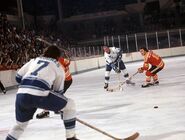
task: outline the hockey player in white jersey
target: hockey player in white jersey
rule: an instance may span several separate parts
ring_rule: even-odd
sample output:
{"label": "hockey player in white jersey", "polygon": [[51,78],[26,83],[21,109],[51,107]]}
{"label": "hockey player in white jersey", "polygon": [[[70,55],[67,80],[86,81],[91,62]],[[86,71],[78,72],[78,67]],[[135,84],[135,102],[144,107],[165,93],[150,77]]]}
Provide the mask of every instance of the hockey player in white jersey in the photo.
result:
{"label": "hockey player in white jersey", "polygon": [[38,57],[34,59],[32,59],[27,63],[18,71],[16,76],[16,80],[19,84],[19,88],[17,92],[16,99],[16,123],[13,127],[9,132],[5,140],[18,140],[20,136],[24,131],[27,126],[29,121],[33,118],[34,113],[36,112],[37,108],[47,109],[53,111],[63,111],[63,120],[66,131],[66,140],[79,140],[75,136],[75,126],[76,122],[75,115],[76,113],[75,104],[73,100],[62,95],[64,89],[64,85],[65,75],[64,69],[60,68],[62,67],[57,61],[60,56],[60,49],[55,46],[51,46],[46,49],[42,57]]}
{"label": "hockey player in white jersey", "polygon": [[112,69],[117,73],[123,73],[123,74],[126,79],[126,83],[129,84],[133,84],[129,79],[129,75],[125,66],[124,62],[122,60],[122,52],[120,48],[112,47],[105,46],[103,47],[104,51],[104,56],[106,61],[105,74],[105,84],[104,89],[107,89],[109,85],[110,73]]}

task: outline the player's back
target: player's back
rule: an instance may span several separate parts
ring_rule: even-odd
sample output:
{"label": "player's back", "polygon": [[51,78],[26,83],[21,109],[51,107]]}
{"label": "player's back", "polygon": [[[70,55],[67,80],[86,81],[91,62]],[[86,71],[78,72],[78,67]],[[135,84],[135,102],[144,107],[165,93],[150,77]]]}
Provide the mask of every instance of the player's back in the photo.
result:
{"label": "player's back", "polygon": [[60,82],[62,82],[64,79],[64,71],[56,60],[51,58],[43,57],[39,57],[31,60],[21,68],[18,72],[18,73],[22,78],[18,92],[23,93],[25,92],[34,95],[43,96],[47,96],[53,85],[58,82],[58,85],[60,85],[59,81]]}
{"label": "player's back", "polygon": [[149,51],[145,56],[145,62],[147,62],[151,64],[156,66],[160,64],[160,63],[164,63],[163,62],[160,56],[159,56],[152,51]]}

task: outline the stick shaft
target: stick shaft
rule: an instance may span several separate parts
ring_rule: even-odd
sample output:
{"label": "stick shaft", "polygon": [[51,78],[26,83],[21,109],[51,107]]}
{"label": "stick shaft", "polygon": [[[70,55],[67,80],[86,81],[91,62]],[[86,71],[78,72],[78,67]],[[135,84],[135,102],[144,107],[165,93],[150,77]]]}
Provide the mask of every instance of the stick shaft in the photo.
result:
{"label": "stick shaft", "polygon": [[[53,44],[43,39],[39,38],[36,39],[46,44],[47,45],[52,46]],[[70,61],[70,56],[68,54],[70,53],[68,51],[60,47],[61,50],[64,51],[65,54]]]}
{"label": "stick shaft", "polygon": [[[121,88],[126,82],[126,81],[122,82],[119,82],[119,85],[113,88],[108,89],[106,90],[112,92],[117,90]],[[138,74],[138,71],[136,72],[128,78],[130,79],[128,80],[131,80],[134,76]]]}
{"label": "stick shaft", "polygon": [[120,140],[122,139],[117,138],[102,130],[100,130],[100,129],[85,122],[77,118],[75,119],[80,123],[85,125],[101,133],[115,140]]}
{"label": "stick shaft", "polygon": [[128,80],[131,80],[134,76],[138,74],[138,71],[136,72],[128,78],[130,79]]}

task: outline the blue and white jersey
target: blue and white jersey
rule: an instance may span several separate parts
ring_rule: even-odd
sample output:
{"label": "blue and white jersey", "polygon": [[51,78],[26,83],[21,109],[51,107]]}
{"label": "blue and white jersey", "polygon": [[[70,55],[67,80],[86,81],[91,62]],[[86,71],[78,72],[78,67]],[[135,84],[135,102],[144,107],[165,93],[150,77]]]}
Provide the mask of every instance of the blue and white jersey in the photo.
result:
{"label": "blue and white jersey", "polygon": [[110,53],[108,53],[104,52],[104,56],[107,64],[113,63],[117,61],[118,57],[120,56],[121,50],[120,48],[112,47],[108,48],[110,49]]}
{"label": "blue and white jersey", "polygon": [[52,89],[58,93],[62,93],[64,88],[65,73],[63,68],[55,59],[44,57],[38,57],[34,59],[32,59],[28,62],[19,70],[18,71],[16,76],[16,80],[19,84],[19,88],[17,93],[25,93],[37,96],[47,96]]}

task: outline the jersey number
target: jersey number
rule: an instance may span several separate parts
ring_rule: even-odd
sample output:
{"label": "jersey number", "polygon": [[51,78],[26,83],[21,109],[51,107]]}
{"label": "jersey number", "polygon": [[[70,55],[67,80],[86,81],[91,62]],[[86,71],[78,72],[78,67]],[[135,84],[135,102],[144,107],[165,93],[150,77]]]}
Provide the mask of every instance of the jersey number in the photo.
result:
{"label": "jersey number", "polygon": [[36,76],[40,70],[41,70],[47,66],[48,66],[49,62],[40,60],[36,63],[39,64],[41,64],[40,67],[39,67],[33,72],[30,74]]}

